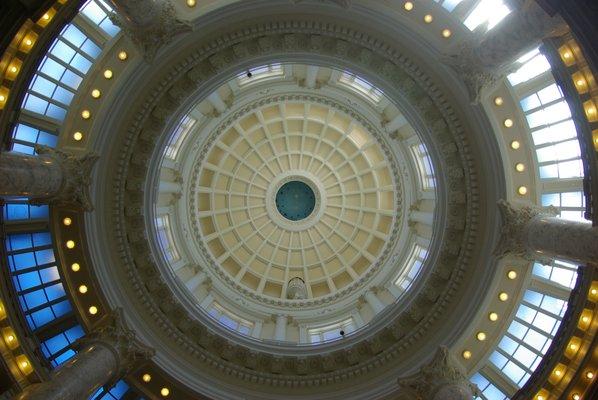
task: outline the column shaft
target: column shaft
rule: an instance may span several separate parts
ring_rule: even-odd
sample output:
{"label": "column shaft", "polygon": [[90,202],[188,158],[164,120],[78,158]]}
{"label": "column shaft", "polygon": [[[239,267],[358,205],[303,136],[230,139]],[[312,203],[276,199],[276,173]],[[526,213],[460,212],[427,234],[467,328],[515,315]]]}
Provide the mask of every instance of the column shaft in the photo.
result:
{"label": "column shaft", "polygon": [[60,191],[63,184],[63,172],[57,160],[47,156],[32,156],[24,154],[11,152],[0,152],[0,196],[5,197],[29,197],[40,198],[53,196]]}
{"label": "column shaft", "polygon": [[566,220],[555,217],[556,211],[555,207],[542,208],[534,206],[511,203],[502,200],[498,202],[503,221],[500,240],[495,251],[498,256],[510,254],[523,257],[529,260],[538,260],[546,262],[556,258],[583,264],[596,263],[598,259],[598,227],[594,227],[589,223]]}
{"label": "column shaft", "polygon": [[39,155],[35,156],[13,152],[0,152],[0,197],[6,198],[15,197],[28,197],[32,203],[49,203],[64,206],[69,206],[81,208],[90,212],[93,208],[88,191],[90,183],[91,170],[98,157],[93,154],[88,154],[77,156],[44,146],[36,146],[36,150]]}
{"label": "column shaft", "polygon": [[598,262],[598,227],[592,227],[591,223],[564,220],[554,217],[543,215],[539,215],[531,220],[527,227],[527,241],[526,245],[529,250],[543,257],[563,259],[583,264]]}
{"label": "column shaft", "polygon": [[69,360],[54,373],[51,380],[28,387],[24,392],[17,396],[16,400],[74,400],[87,399],[99,388],[114,378],[118,370],[118,362],[116,352],[105,344],[97,342],[86,347]]}

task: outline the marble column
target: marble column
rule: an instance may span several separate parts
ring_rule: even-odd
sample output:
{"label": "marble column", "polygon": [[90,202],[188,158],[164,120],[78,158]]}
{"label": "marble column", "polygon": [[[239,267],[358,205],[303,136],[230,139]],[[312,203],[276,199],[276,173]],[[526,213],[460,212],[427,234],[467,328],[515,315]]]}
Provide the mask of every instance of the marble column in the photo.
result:
{"label": "marble column", "polygon": [[553,207],[543,208],[506,202],[502,199],[498,204],[502,216],[503,222],[500,241],[495,251],[495,255],[502,256],[509,254],[523,257],[529,260],[547,261],[556,258],[582,264],[596,263],[598,259],[598,227],[594,227],[589,223],[565,220],[555,217],[557,211]]}
{"label": "marble column", "polygon": [[81,156],[77,156],[44,146],[35,146],[38,156],[34,156],[15,152],[0,152],[0,197],[7,199],[14,197],[29,197],[32,204],[48,203],[56,205],[80,208],[89,211],[93,210],[88,190],[90,183],[91,170],[98,157],[94,154],[88,154]]}
{"label": "marble column", "polygon": [[286,334],[287,316],[285,315],[277,315],[276,317],[275,324],[275,328],[274,339],[280,341],[285,341],[286,339]]}
{"label": "marble column", "polygon": [[117,309],[101,321],[101,326],[77,342],[78,351],[76,355],[54,371],[48,381],[27,387],[15,400],[74,400],[87,399],[98,389],[103,386],[111,386],[135,367],[138,362],[147,360],[154,355],[154,351],[137,341],[133,332],[125,327],[121,310]]}
{"label": "marble column", "polygon": [[189,23],[181,20],[177,17],[175,8],[171,0],[110,0],[117,14],[111,17],[112,21],[123,29],[124,32],[140,50],[147,61],[153,60],[159,48],[169,43],[177,34],[192,30]]}
{"label": "marble column", "polygon": [[469,381],[462,367],[450,354],[446,347],[441,346],[430,363],[420,368],[420,371],[412,375],[397,380],[400,387],[414,398],[425,400],[470,400],[475,396],[482,395],[477,387]]}
{"label": "marble column", "polygon": [[533,0],[525,0],[521,6],[513,11],[499,24],[481,37],[475,37],[458,45],[458,49],[443,57],[443,61],[454,69],[466,85],[473,104],[479,102],[484,94],[484,90],[490,90],[509,73],[513,70],[513,64],[517,59],[537,46],[547,37],[563,35],[567,30],[567,26],[560,16],[550,16]]}

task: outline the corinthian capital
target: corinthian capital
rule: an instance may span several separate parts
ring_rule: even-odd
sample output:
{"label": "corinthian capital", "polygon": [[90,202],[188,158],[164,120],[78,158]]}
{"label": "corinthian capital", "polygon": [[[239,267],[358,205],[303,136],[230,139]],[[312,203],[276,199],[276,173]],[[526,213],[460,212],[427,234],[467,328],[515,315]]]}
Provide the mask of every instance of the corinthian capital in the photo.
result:
{"label": "corinthian capital", "polygon": [[512,203],[504,200],[499,200],[498,205],[503,224],[501,230],[501,235],[497,246],[494,253],[500,257],[509,254],[522,257],[531,260],[537,259],[538,255],[534,254],[529,250],[527,236],[528,232],[528,228],[533,219],[542,216],[553,216],[557,215],[557,210],[553,207],[542,207]]}
{"label": "corinthian capital", "polygon": [[113,23],[122,28],[124,32],[139,49],[142,53],[146,61],[152,61],[160,47],[168,43],[177,35],[191,30],[191,26],[188,22],[180,20],[177,16],[174,6],[170,0],[162,0],[158,1],[148,0],[111,0],[116,9],[117,13],[110,16]]}
{"label": "corinthian capital", "polygon": [[138,362],[142,362],[149,359],[155,355],[155,350],[140,342],[133,331],[126,326],[121,308],[117,308],[101,320],[98,327],[78,341],[78,346],[97,343],[108,347],[114,353],[118,363],[118,367],[119,373],[115,376],[121,376],[125,375],[133,369]]}
{"label": "corinthian capital", "polygon": [[37,199],[32,197],[31,202],[36,204],[36,201],[43,203],[48,203],[61,206],[67,206],[81,208],[86,211],[91,211],[94,209],[89,193],[89,187],[91,183],[91,172],[93,167],[99,156],[94,153],[88,153],[81,156],[76,156],[60,150],[36,144],[35,149],[40,156],[44,156],[50,158],[59,165],[62,173],[62,181],[61,188],[52,195]]}
{"label": "corinthian capital", "polygon": [[400,387],[410,392],[419,400],[471,400],[474,395],[482,395],[477,386],[468,381],[462,367],[450,354],[448,350],[445,346],[440,346],[434,357],[429,364],[422,367],[419,372],[408,377],[398,379],[398,383]]}

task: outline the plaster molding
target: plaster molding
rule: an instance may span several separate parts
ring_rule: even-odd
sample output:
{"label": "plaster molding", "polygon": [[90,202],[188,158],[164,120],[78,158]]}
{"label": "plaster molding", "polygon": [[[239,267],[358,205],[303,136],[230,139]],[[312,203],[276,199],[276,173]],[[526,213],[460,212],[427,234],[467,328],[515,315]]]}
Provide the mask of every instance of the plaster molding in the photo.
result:
{"label": "plaster molding", "polygon": [[[226,35],[202,47],[180,64],[167,79],[155,84],[155,89],[142,106],[133,111],[132,123],[126,131],[114,184],[113,234],[123,244],[119,251],[122,265],[130,279],[128,283],[147,308],[148,313],[171,339],[173,344],[213,370],[241,380],[266,385],[293,387],[327,385],[365,375],[392,361],[428,333],[430,327],[452,300],[465,271],[476,266],[468,265],[470,250],[475,243],[477,215],[475,174],[467,140],[459,121],[444,95],[420,69],[409,60],[381,42],[373,40],[362,33],[334,24],[291,20],[283,22],[262,24]],[[224,360],[220,351],[226,343],[241,352],[247,349],[209,330],[201,323],[188,315],[163,282],[150,253],[147,239],[139,233],[145,229],[143,215],[123,215],[124,202],[140,204],[147,163],[157,139],[162,133],[166,118],[178,107],[185,89],[190,96],[197,87],[231,66],[256,56],[273,57],[307,51],[332,59],[341,59],[351,54],[358,55],[354,61],[372,74],[379,74],[392,85],[403,88],[403,97],[395,101],[409,102],[426,123],[434,142],[434,148],[452,144],[459,151],[451,153],[439,153],[440,167],[452,172],[444,178],[452,191],[466,194],[462,202],[455,202],[455,197],[448,196],[446,205],[452,218],[448,223],[444,235],[452,240],[453,244],[444,244],[427,285],[440,294],[434,303],[424,294],[417,297],[407,312],[388,324],[395,334],[388,336],[388,330],[379,330],[367,341],[334,353],[332,363],[329,356],[309,355],[305,357],[310,369],[309,375],[301,375],[299,357],[290,355],[282,367],[272,354],[259,352],[254,359],[260,360],[250,370],[239,364],[237,359]],[[450,221],[462,220],[458,225]],[[354,364],[356,353],[359,361]]]}

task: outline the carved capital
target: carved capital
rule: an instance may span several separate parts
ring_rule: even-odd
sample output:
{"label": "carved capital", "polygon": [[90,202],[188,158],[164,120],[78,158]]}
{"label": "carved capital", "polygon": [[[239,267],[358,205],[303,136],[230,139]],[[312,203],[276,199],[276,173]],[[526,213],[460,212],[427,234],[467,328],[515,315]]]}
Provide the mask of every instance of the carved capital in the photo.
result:
{"label": "carved capital", "polygon": [[430,363],[422,367],[419,372],[408,377],[398,379],[399,386],[415,395],[416,399],[425,400],[470,400],[474,395],[478,396],[482,394],[477,387],[469,381],[462,367],[450,354],[447,347],[441,346]]}
{"label": "carved capital", "polygon": [[537,259],[537,255],[535,255],[528,249],[527,242],[527,230],[528,226],[533,219],[540,216],[553,216],[557,215],[557,210],[553,207],[540,207],[529,205],[522,205],[508,202],[504,200],[499,200],[498,205],[503,222],[499,242],[494,252],[495,255],[502,257],[509,254],[522,257],[531,261]]}
{"label": "carved capital", "polygon": [[54,160],[60,167],[62,171],[62,184],[60,190],[48,198],[38,199],[32,198],[30,203],[49,203],[54,205],[80,208],[86,211],[91,211],[94,209],[89,192],[89,187],[91,183],[91,172],[95,163],[100,157],[94,153],[88,153],[81,156],[76,156],[56,149],[41,145],[36,145],[35,150],[39,155],[48,157]]}
{"label": "carved capital", "polygon": [[109,16],[113,23],[123,29],[123,31],[139,49],[143,55],[146,61],[151,62],[160,48],[169,43],[176,35],[186,32],[191,31],[192,27],[187,21],[183,21],[178,18],[174,6],[170,0],[153,1],[147,0],[111,0],[118,12]]}
{"label": "carved capital", "polygon": [[122,376],[128,373],[140,362],[146,361],[155,355],[155,350],[138,341],[134,332],[126,326],[121,308],[117,308],[110,313],[101,320],[98,327],[77,342],[77,346],[99,343],[107,347],[113,352],[118,363],[118,376]]}

